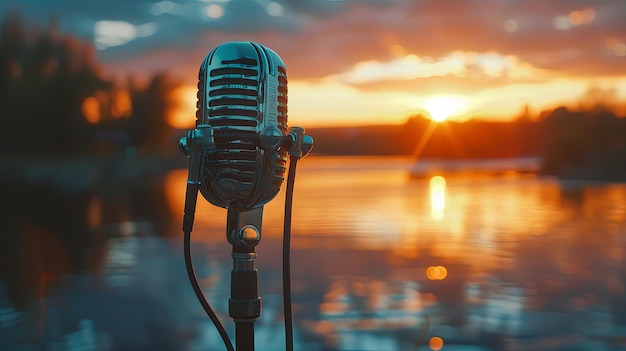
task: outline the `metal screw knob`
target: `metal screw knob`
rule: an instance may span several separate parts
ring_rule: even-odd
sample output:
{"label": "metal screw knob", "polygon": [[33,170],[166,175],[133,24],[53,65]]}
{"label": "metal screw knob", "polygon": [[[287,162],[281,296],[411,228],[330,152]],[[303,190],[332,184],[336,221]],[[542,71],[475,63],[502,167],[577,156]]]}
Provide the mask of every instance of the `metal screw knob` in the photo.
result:
{"label": "metal screw knob", "polygon": [[256,246],[260,242],[261,234],[258,228],[253,225],[246,225],[239,230],[238,236],[238,240],[243,246],[252,247]]}

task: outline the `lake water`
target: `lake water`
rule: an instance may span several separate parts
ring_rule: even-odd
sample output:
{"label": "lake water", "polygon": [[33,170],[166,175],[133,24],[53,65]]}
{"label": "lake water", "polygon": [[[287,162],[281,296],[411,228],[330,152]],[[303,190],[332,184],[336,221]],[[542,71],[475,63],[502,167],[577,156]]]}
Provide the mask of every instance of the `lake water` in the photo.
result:
{"label": "lake water", "polygon": [[[296,350],[626,350],[626,184],[565,182],[524,173],[436,173],[411,178],[412,159],[394,157],[340,157],[310,156],[299,162],[296,180],[292,233],[292,285]],[[185,168],[140,181],[102,182],[76,190],[57,184],[15,185],[3,209],[3,283],[0,279],[0,350],[225,350],[218,335],[199,305],[186,278],[182,254],[181,222],[186,174]],[[193,234],[193,258],[201,285],[232,337],[235,330],[227,314],[231,268],[230,247],[225,240],[225,210],[213,207],[200,197]],[[281,284],[281,249],[284,193],[265,206],[263,238],[257,249],[263,312],[256,324],[256,350],[284,349]]]}

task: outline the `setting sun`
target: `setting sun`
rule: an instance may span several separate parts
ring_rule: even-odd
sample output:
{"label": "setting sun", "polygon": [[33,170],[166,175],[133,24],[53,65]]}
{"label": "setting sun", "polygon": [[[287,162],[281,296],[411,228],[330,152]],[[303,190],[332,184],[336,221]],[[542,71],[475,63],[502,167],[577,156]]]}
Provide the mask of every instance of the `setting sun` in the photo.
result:
{"label": "setting sun", "polygon": [[439,122],[443,121],[449,118],[457,116],[466,112],[467,102],[463,98],[455,96],[445,96],[435,96],[427,100],[425,104],[425,108],[433,120]]}

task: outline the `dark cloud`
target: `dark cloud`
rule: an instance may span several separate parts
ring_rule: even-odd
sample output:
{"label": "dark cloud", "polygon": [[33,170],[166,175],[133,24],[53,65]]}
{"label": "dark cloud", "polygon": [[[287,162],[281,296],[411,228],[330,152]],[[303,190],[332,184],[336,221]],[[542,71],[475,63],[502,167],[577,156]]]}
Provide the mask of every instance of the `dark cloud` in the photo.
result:
{"label": "dark cloud", "polygon": [[12,10],[18,12],[29,21],[42,26],[47,25],[52,18],[58,18],[60,30],[80,37],[92,39],[93,35],[93,24],[100,20],[117,20],[140,24],[149,21],[148,12],[154,1],[148,0],[135,0],[131,1],[117,0],[104,1],[100,0],[92,1],[70,0],[7,0],[0,5],[0,17]]}
{"label": "dark cloud", "polygon": [[404,1],[402,0],[284,0],[280,3],[297,11],[317,15],[331,15],[344,10],[348,7],[354,4],[366,4],[376,6],[391,6]]}
{"label": "dark cloud", "polygon": [[[93,39],[93,23],[100,20],[126,21],[136,26],[151,22],[157,27],[154,33],[99,52],[99,56],[108,66],[140,73],[155,69],[167,69],[184,74],[195,71],[207,51],[222,42],[233,40],[253,40],[261,42],[275,49],[286,60],[291,78],[317,78],[346,71],[358,62],[368,60],[387,61],[402,53],[437,59],[454,51],[485,52],[493,51],[505,55],[514,55],[537,68],[551,70],[559,74],[585,76],[626,74],[626,58],[621,55],[620,43],[626,43],[626,0],[445,0],[278,0],[274,3],[268,0],[235,0],[223,2],[182,1],[162,2],[143,0],[130,1],[116,0],[11,0],[0,7],[0,14],[12,6],[34,21],[46,21],[52,13],[58,14],[62,30]],[[591,9],[592,20],[564,30],[555,29],[555,21],[564,21],[575,12]],[[205,9],[210,3],[222,6],[223,14],[209,19]]]}
{"label": "dark cloud", "polygon": [[[453,51],[487,52],[493,51],[506,55],[515,55],[538,68],[559,70],[564,73],[597,75],[614,74],[626,74],[626,65],[620,64],[624,59],[616,56],[607,45],[607,40],[614,38],[626,43],[625,17],[625,3],[620,0],[600,0],[596,2],[562,1],[453,0],[449,1],[406,1],[383,7],[359,3],[344,4],[344,8],[333,16],[314,19],[295,33],[278,38],[274,37],[278,52],[291,62],[290,70],[293,75],[304,78],[312,78],[345,71],[357,62],[368,60],[388,60],[393,58],[392,46],[402,47],[405,53],[436,58],[444,56]],[[593,9],[595,19],[590,23],[577,26],[567,30],[554,29],[555,16],[568,16],[573,11],[588,9]],[[506,20],[514,21],[516,27],[514,32],[507,32],[504,27]]]}

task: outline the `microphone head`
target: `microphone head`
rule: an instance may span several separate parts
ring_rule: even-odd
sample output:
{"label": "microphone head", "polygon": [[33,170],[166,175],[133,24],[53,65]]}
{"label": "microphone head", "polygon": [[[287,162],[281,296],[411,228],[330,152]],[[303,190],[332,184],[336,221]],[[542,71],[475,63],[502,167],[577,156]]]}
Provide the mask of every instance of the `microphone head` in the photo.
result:
{"label": "microphone head", "polygon": [[201,65],[199,73],[197,111],[197,125],[210,125],[216,147],[206,153],[201,178],[200,191],[207,201],[216,206],[241,211],[245,211],[264,205],[275,197],[283,183],[287,160],[287,149],[279,147],[287,133],[287,74],[283,61],[274,51],[260,44],[252,42],[229,42],[220,45],[208,53]]}

